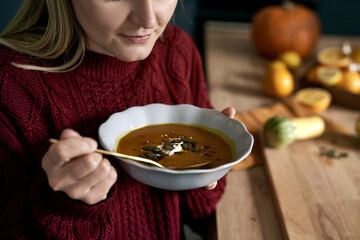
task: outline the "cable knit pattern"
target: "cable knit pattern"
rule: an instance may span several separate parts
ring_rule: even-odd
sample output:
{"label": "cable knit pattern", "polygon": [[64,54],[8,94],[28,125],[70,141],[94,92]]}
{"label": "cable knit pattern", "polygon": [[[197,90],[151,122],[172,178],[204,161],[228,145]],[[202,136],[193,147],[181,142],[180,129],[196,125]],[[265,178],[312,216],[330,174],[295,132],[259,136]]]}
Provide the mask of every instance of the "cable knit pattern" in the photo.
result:
{"label": "cable knit pattern", "polygon": [[164,33],[164,38],[156,43],[152,52],[146,60],[134,62],[124,62],[113,57],[87,51],[85,59],[77,69],[66,73],[47,73],[20,69],[12,66],[10,62],[44,65],[53,65],[51,61],[38,60],[27,57],[4,47],[0,47],[0,214],[0,239],[124,239],[180,239],[180,215],[184,212],[190,213],[197,218],[207,216],[213,211],[225,188],[225,178],[219,181],[218,187],[211,191],[200,189],[179,192],[160,190],[141,183],[128,176],[117,164],[115,159],[110,159],[118,172],[118,179],[105,200],[93,206],[68,198],[63,192],[54,192],[48,185],[46,175],[41,168],[41,160],[49,145],[47,141],[50,137],[57,138],[64,128],[72,128],[84,135],[98,139],[97,129],[112,113],[124,110],[132,106],[154,103],[177,104],[185,103],[207,108],[211,107],[207,97],[201,58],[192,39],[179,28],[169,25]]}

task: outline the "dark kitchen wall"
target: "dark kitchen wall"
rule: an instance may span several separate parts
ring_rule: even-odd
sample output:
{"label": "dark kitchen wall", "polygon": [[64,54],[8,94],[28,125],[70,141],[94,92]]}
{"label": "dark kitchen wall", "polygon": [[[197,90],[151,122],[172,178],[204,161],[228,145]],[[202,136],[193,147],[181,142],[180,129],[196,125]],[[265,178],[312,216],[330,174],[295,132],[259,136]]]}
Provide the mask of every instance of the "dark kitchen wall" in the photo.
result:
{"label": "dark kitchen wall", "polygon": [[18,9],[23,1],[21,0],[0,0],[0,32],[1,32],[16,13]]}

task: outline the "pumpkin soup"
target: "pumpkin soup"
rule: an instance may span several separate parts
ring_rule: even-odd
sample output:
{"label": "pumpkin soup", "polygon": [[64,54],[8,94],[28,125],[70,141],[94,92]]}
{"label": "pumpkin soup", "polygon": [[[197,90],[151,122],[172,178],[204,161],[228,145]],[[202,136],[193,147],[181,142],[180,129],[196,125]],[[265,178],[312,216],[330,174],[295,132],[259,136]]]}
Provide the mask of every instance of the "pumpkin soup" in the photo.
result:
{"label": "pumpkin soup", "polygon": [[202,168],[213,168],[223,164],[234,160],[233,147],[233,141],[217,130],[188,124],[160,124],[146,126],[132,131],[119,140],[117,148],[117,152],[150,159],[158,162],[167,168],[182,168],[187,166],[207,162],[211,162]]}

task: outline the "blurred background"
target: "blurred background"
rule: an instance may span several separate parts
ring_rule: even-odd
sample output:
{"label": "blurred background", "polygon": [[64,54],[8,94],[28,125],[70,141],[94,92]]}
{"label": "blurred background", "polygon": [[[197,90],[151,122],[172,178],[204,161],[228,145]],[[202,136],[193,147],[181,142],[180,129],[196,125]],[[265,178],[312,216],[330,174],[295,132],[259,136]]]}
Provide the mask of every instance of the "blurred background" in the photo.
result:
{"label": "blurred background", "polygon": [[[201,48],[203,33],[204,23],[208,21],[220,21],[235,22],[250,23],[253,15],[260,9],[265,6],[273,4],[278,4],[282,2],[281,0],[253,0],[249,1],[227,0],[217,1],[219,0],[182,0],[178,5],[173,22],[180,26],[190,34]],[[323,34],[347,35],[360,35],[360,23],[359,19],[360,13],[360,0],[294,0],[311,8],[317,12],[322,22],[322,30]],[[21,4],[23,0],[16,0],[6,1],[2,0],[0,3],[0,31],[2,31],[14,15]]]}
{"label": "blurred background", "polygon": [[[182,0],[185,9],[182,9],[180,2],[175,17],[176,24],[180,25],[192,35],[195,36],[195,32],[200,29],[204,21],[212,20],[225,21],[250,22],[253,15],[259,9],[267,5],[274,4],[278,4],[283,1],[276,0],[253,0],[249,1],[227,0],[217,1],[219,0]],[[360,13],[360,0],[298,0],[293,2],[299,2],[315,10],[319,15],[323,24],[323,33],[328,34],[337,34],[360,35],[360,23],[359,19]],[[16,0],[6,1],[2,0],[0,3],[0,30],[1,32],[16,12],[23,0]]]}
{"label": "blurred background", "polygon": [[[219,0],[182,0],[183,8],[180,2],[175,15],[175,24],[179,25],[196,38],[199,31],[200,33],[204,22],[209,20],[224,21],[243,22],[247,23],[251,21],[253,14],[261,8],[267,5],[274,4],[278,4],[283,1],[276,0],[253,0],[249,1],[227,0],[217,1]],[[360,0],[299,0],[293,2],[299,2],[315,10],[319,15],[323,25],[323,34],[329,34],[360,35],[360,23],[359,19],[360,13]],[[4,1],[0,1],[0,30],[1,32],[16,12],[23,0],[18,0]]]}
{"label": "blurred background", "polygon": [[[267,5],[279,4],[283,1],[279,0],[253,0],[249,1],[227,0],[217,1],[219,0],[183,0],[184,8],[184,12],[179,6],[175,20],[188,31],[193,35],[198,28],[202,26],[203,22],[208,20],[225,21],[242,22],[247,23],[251,22],[252,17],[256,11]],[[360,0],[298,0],[293,2],[301,3],[311,8],[317,12],[323,24],[323,34],[329,34],[360,35],[360,22],[358,19],[360,15]],[[186,18],[190,18],[192,23],[188,22]]]}
{"label": "blurred background", "polygon": [[[219,0],[182,0],[184,8],[182,8],[180,2],[175,15],[175,24],[180,26],[193,36],[202,51],[203,35],[203,29],[206,21],[218,21],[233,22],[250,23],[254,14],[262,8],[268,5],[279,4],[284,1],[278,0],[253,0],[249,1],[227,0],[217,1]],[[360,22],[358,19],[360,16],[360,0],[295,0],[293,2],[302,4],[314,10],[319,15],[322,25],[322,33],[329,35],[360,35]]]}

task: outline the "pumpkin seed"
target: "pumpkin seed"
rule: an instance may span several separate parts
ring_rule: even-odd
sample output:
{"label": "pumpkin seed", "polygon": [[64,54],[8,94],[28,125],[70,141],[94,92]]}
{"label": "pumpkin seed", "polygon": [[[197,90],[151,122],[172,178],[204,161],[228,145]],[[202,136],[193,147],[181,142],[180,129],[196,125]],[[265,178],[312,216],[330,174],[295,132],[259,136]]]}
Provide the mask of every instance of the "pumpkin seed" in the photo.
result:
{"label": "pumpkin seed", "polygon": [[191,151],[194,152],[200,152],[201,150],[197,148],[191,148]]}
{"label": "pumpkin seed", "polygon": [[183,141],[179,138],[174,138],[176,139],[173,139],[169,142],[174,143],[180,143]]}
{"label": "pumpkin seed", "polygon": [[144,151],[152,151],[156,148],[153,146],[145,146],[141,149]]}
{"label": "pumpkin seed", "polygon": [[[138,156],[156,161],[157,161],[161,159],[166,156],[169,156],[170,151],[175,149],[175,146],[181,144],[182,149],[183,149],[187,151],[197,152],[201,152],[201,149],[197,148],[196,145],[197,142],[192,141],[188,138],[184,136],[180,136],[164,142],[161,147],[148,146],[144,146],[141,151],[146,151]],[[211,146],[203,146],[201,147],[206,149],[211,148]],[[172,153],[177,155],[185,152],[176,152]],[[142,144],[144,145],[150,141],[148,139],[147,141]],[[205,155],[211,156],[209,154],[205,153]]]}
{"label": "pumpkin seed", "polygon": [[193,147],[192,146],[191,142],[185,142],[181,144],[181,147],[185,150],[189,150]]}
{"label": "pumpkin seed", "polygon": [[170,141],[166,141],[165,143],[164,141],[163,148],[164,149],[169,150],[173,150],[174,149],[173,145]]}

